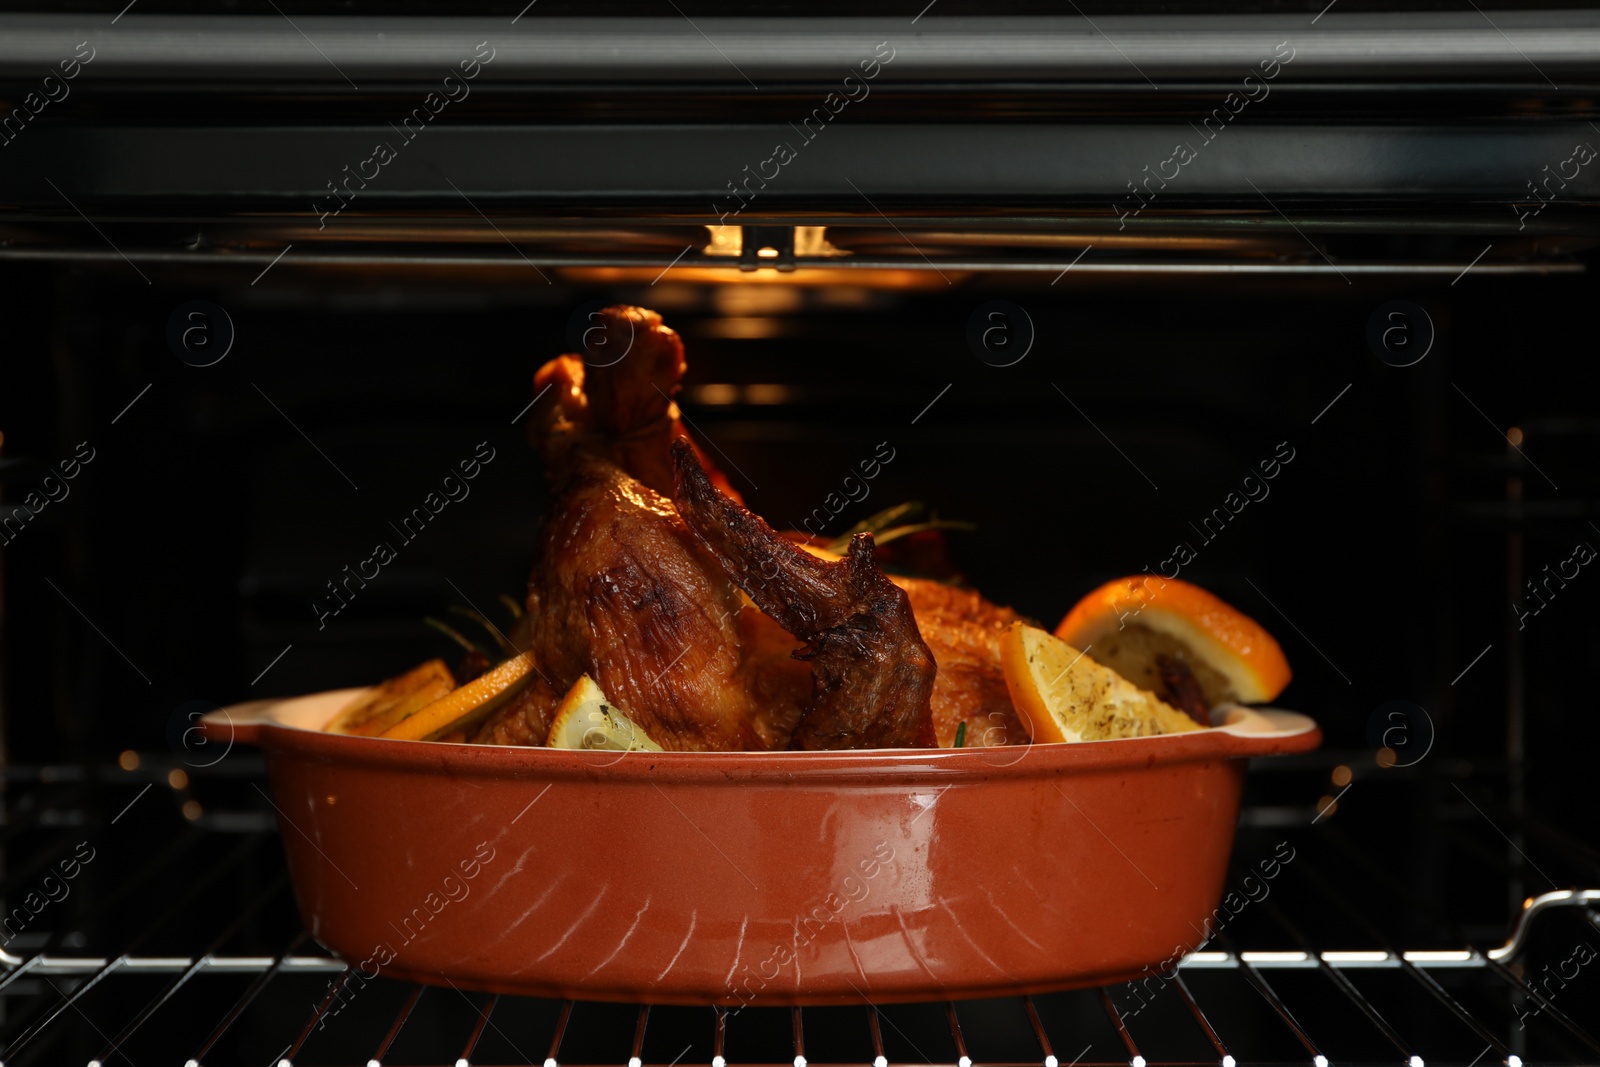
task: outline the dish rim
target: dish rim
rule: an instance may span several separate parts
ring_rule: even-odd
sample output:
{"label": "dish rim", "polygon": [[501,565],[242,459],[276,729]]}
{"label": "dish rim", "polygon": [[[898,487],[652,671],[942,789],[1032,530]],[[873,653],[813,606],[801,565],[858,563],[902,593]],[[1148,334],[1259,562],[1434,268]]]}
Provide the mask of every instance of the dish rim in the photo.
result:
{"label": "dish rim", "polygon": [[224,757],[235,742],[345,765],[411,769],[467,776],[609,779],[624,781],[692,780],[701,782],[858,780],[865,776],[911,779],[979,778],[1002,772],[1012,776],[1151,767],[1220,759],[1240,759],[1311,751],[1322,742],[1321,728],[1309,716],[1279,709],[1226,706],[1212,712],[1224,724],[1179,734],[1068,743],[946,749],[889,748],[827,751],[629,752],[404,740],[325,733],[308,722],[325,722],[336,708],[372,687],[358,687],[293,697],[245,702],[209,712],[198,721],[205,742],[224,744]]}

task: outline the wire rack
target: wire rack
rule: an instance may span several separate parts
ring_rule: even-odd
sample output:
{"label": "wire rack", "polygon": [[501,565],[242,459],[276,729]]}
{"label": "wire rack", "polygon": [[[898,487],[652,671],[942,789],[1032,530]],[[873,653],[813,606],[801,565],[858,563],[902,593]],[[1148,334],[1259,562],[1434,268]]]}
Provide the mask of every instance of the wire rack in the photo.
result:
{"label": "wire rack", "polygon": [[[737,1010],[538,1000],[381,979],[360,983],[298,923],[269,807],[252,803],[261,766],[244,757],[203,775],[146,756],[135,769],[13,768],[9,776],[1,889],[9,912],[0,964],[0,1061],[4,1064],[252,1064],[490,1064],[803,1067],[936,1064],[954,1067],[1067,1067],[1361,1063],[1463,1065],[1600,1062],[1600,965],[1587,972],[1573,948],[1600,945],[1600,891],[1571,888],[1544,893],[1491,940],[1462,925],[1365,846],[1357,824],[1311,812],[1289,828],[1282,808],[1247,809],[1236,854],[1248,857],[1265,825],[1295,841],[1294,876],[1168,973],[1136,983],[1046,995],[973,1001]],[[1532,823],[1514,828],[1529,866],[1594,878],[1600,863],[1588,846]],[[1523,872],[1495,865],[1477,830],[1446,811],[1439,836],[1455,837],[1495,898]],[[60,863],[70,855],[83,861],[64,883]],[[1425,947],[1392,941],[1395,928]]]}

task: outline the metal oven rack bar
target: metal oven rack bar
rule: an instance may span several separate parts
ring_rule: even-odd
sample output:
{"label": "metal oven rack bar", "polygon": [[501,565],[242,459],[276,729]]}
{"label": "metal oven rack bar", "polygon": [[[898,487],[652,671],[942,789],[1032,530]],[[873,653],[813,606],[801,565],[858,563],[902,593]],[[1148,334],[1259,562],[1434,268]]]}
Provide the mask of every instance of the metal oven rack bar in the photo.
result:
{"label": "metal oven rack bar", "polygon": [[[1501,964],[1525,934],[1526,921],[1503,947],[1484,952],[1473,949],[1442,951],[1209,951],[1193,953],[1181,961],[1171,981],[1189,1018],[1222,1067],[1235,1067],[1237,1060],[1190,985],[1197,973],[1238,971],[1305,1050],[1304,1063],[1324,1067],[1329,1063],[1317,1039],[1300,1026],[1290,1005],[1273,986],[1269,974],[1297,971],[1317,972],[1367,1016],[1396,1050],[1395,1062],[1417,1067],[1429,1061],[1402,1034],[1403,1024],[1393,1024],[1348,980],[1348,972],[1377,969],[1403,972],[1440,999],[1485,1045],[1488,1061],[1516,1067],[1522,1062],[1509,1046],[1440,987],[1432,972],[1467,970],[1500,977],[1541,1003],[1543,1010],[1592,1054],[1600,1054],[1600,1041]],[[9,968],[2,981],[6,986],[24,978],[70,977],[81,981],[53,1010],[8,1042],[6,1063],[24,1063],[28,1044],[111,972],[172,977],[90,1064],[110,1064],[120,1048],[169,1001],[180,986],[208,975],[251,973],[258,977],[184,1061],[193,1067],[213,1062],[207,1057],[272,980],[286,974],[332,975],[334,979],[275,1064],[291,1066],[309,1037],[323,1025],[350,972],[343,960],[303,950],[310,938],[302,931],[277,956],[227,956],[208,953],[193,958],[126,954],[111,958],[42,953],[24,959],[7,955],[0,960]],[[1059,1067],[1056,1044],[1041,1017],[1035,997],[1019,998],[1039,1055],[1030,1060],[984,1060],[970,1056],[961,1019],[961,1004],[946,1001],[942,1006],[956,1054],[950,1067]],[[1176,1067],[1193,1061],[1146,1059],[1132,1025],[1113,1002],[1111,988],[1095,990],[1126,1055],[1071,1061],[1084,1066]],[[500,1013],[515,1011],[524,998],[462,993],[474,1002],[473,1023],[462,1037],[457,1066],[474,1064],[473,1052]],[[389,1027],[376,1037],[367,1066],[381,1064],[412,1016],[429,987],[411,985]],[[1528,916],[1559,906],[1575,907],[1600,931],[1600,890],[1551,894],[1530,908]],[[862,1060],[852,1067],[889,1067],[882,1035],[881,1006],[871,1005],[865,1016]],[[807,1059],[804,1008],[791,1008],[789,1012],[793,1063],[747,1065],[751,1067],[836,1067]],[[673,1067],[643,1057],[651,1008],[641,1005],[638,1009],[626,1067]],[[561,1067],[563,1039],[578,1001],[561,1002],[542,1067]],[[726,1011],[709,1009],[708,1019],[713,1067],[725,1067]],[[286,886],[279,878],[241,912],[234,926]]]}

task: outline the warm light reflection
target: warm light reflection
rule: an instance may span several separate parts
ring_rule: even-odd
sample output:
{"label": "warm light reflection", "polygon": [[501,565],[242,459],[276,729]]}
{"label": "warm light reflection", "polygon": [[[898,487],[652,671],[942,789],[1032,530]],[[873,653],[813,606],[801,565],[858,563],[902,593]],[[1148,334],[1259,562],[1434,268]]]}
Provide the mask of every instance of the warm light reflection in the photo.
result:
{"label": "warm light reflection", "polygon": [[708,406],[725,406],[742,402],[753,405],[779,405],[791,402],[797,398],[797,391],[791,386],[775,383],[753,383],[741,386],[733,383],[705,383],[685,387],[685,399],[692,404]]}
{"label": "warm light reflection", "polygon": [[788,326],[786,320],[768,316],[726,316],[706,321],[699,326],[697,332],[704,336],[740,340],[764,339],[782,336]]}
{"label": "warm light reflection", "polygon": [[[951,231],[918,229],[912,237],[919,244],[988,248],[1001,247],[1036,249],[1060,249],[1072,254],[1088,245],[1103,249],[1113,248],[1228,252],[1271,251],[1270,243],[1256,236],[1111,233],[1107,234],[1010,231]],[[880,231],[871,236],[871,244],[887,247],[904,246],[904,239],[891,231]],[[858,254],[869,254],[866,241],[852,231],[850,242]]]}
{"label": "warm light reflection", "polygon": [[723,316],[743,316],[791,314],[799,311],[804,305],[804,293],[792,287],[759,286],[755,287],[720,287],[711,294],[712,303],[717,313]]}
{"label": "warm light reflection", "polygon": [[[883,289],[943,291],[967,279],[972,272],[944,269],[943,273],[902,269],[799,268],[789,272],[770,270],[740,271],[730,268],[680,266],[669,269],[662,281],[688,284],[800,286],[822,288],[838,286],[854,286]],[[582,285],[635,285],[646,289],[663,274],[658,267],[567,267],[556,270],[562,280]]]}
{"label": "warm light reflection", "polygon": [[708,383],[685,388],[687,398],[694,404],[713,406],[723,406],[737,403],[739,398],[739,386],[729,383]]}
{"label": "warm light reflection", "polygon": [[744,387],[744,398],[746,403],[761,405],[777,405],[789,402],[795,391],[787,385],[768,383],[752,383]]}

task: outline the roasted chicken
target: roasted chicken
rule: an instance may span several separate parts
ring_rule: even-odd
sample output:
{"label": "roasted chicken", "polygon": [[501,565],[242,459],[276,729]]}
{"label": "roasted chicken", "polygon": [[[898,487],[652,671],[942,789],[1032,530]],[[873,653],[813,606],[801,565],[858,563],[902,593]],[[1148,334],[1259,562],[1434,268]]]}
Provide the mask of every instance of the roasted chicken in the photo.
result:
{"label": "roasted chicken", "polygon": [[539,368],[529,433],[545,460],[554,491],[538,536],[523,622],[512,641],[531,651],[540,677],[515,701],[479,727],[473,740],[504,744],[542,744],[560,696],[585,673],[662,748],[683,750],[951,746],[963,722],[966,745],[1025,743],[999,664],[999,638],[1017,615],[966,591],[929,580],[887,577],[876,562],[871,534],[857,535],[842,560],[818,559],[753,515],[684,429],[674,400],[686,367],[680,341],[653,311],[620,305],[599,313],[601,331],[583,357],[563,355]]}
{"label": "roasted chicken", "polygon": [[686,441],[673,443],[677,475],[676,506],[689,527],[754,604],[785,631],[807,643],[793,657],[812,662],[815,686],[792,740],[800,748],[931,747],[936,743],[930,703],[936,664],[920,634],[906,592],[891,582],[874,560],[873,535],[857,533],[841,561],[823,561],[781,537],[760,518],[714,488]]}

